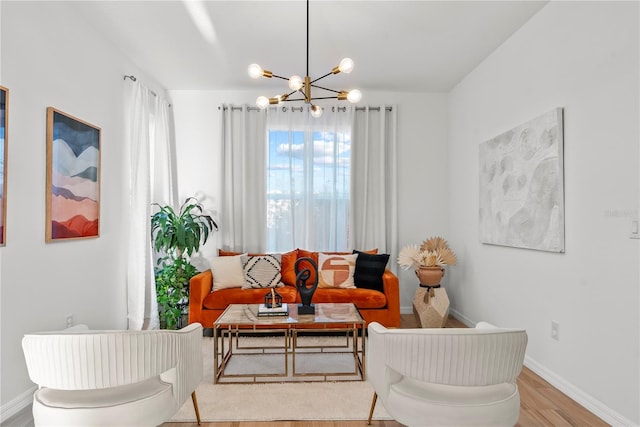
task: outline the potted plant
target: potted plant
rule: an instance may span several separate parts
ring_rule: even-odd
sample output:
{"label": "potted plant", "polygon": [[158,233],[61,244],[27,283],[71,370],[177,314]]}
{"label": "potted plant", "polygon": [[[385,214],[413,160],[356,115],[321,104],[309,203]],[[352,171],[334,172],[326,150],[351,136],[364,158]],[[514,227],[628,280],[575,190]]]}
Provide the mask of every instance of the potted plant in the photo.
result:
{"label": "potted plant", "polygon": [[155,251],[159,254],[155,274],[156,289],[161,325],[165,324],[167,329],[173,329],[181,326],[182,314],[188,304],[189,294],[189,281],[198,271],[189,261],[189,257],[199,249],[207,240],[211,232],[219,228],[211,216],[204,214],[202,205],[194,197],[188,197],[176,213],[171,206],[154,203],[160,210],[151,216],[151,237]]}
{"label": "potted plant", "polygon": [[420,281],[420,285],[428,287],[438,285],[441,279],[444,275],[444,266],[449,265],[455,265],[457,261],[455,253],[450,249],[446,240],[440,237],[432,237],[423,241],[421,246],[413,245],[405,246],[400,252],[398,258],[398,264],[405,270],[413,268]]}

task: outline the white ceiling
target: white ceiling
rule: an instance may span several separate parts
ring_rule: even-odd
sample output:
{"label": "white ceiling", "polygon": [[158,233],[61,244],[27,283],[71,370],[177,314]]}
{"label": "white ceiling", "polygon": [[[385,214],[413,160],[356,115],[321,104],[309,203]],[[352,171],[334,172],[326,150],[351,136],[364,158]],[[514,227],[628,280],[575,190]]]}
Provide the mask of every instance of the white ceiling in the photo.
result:
{"label": "white ceiling", "polygon": [[[548,2],[546,1],[348,1],[311,0],[310,5],[309,74],[313,79],[327,73],[345,56],[351,57],[356,65],[353,73],[327,77],[323,84],[336,89],[447,92]],[[281,76],[306,75],[306,1],[249,1],[149,0],[143,1],[88,1],[70,2],[89,22],[109,39],[139,67],[167,89],[246,89],[266,86],[266,79],[255,80],[248,77],[247,68],[253,61]],[[214,31],[199,30],[186,7],[200,8],[200,17]],[[278,88],[286,82],[272,79]]]}

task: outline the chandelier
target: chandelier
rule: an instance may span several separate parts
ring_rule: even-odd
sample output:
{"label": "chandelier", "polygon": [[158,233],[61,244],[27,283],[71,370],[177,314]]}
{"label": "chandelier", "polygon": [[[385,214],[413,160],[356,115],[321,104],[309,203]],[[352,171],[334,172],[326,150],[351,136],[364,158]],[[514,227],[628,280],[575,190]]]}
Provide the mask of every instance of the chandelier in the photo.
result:
{"label": "chandelier", "polygon": [[[279,104],[286,101],[303,101],[310,105],[311,115],[316,118],[321,116],[323,111],[321,107],[311,101],[326,99],[330,99],[347,100],[352,103],[356,103],[360,101],[362,96],[361,92],[356,89],[348,91],[342,90],[335,90],[317,85],[317,82],[331,75],[341,73],[350,73],[354,67],[353,59],[345,58],[341,60],[339,65],[335,67],[328,73],[311,81],[309,74],[309,0],[307,0],[306,9],[307,14],[306,31],[306,74],[304,79],[298,75],[294,75],[288,78],[274,74],[270,71],[264,69],[257,64],[251,64],[248,68],[249,76],[256,79],[260,77],[273,78],[288,80],[288,85],[292,92],[290,92],[270,98],[263,96],[257,97],[256,104],[259,108],[263,109],[270,105]],[[336,95],[330,96],[312,96],[311,88],[314,88],[333,93]],[[303,96],[293,98],[294,94]]]}

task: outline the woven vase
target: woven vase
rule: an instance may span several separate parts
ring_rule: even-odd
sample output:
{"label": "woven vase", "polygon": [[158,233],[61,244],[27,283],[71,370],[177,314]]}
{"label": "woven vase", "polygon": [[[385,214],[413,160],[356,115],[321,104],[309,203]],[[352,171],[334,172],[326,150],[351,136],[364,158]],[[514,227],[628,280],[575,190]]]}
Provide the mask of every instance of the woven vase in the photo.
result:
{"label": "woven vase", "polygon": [[420,267],[415,270],[415,273],[419,280],[421,286],[434,286],[439,284],[441,280],[444,275],[444,269],[436,266],[437,267]]}

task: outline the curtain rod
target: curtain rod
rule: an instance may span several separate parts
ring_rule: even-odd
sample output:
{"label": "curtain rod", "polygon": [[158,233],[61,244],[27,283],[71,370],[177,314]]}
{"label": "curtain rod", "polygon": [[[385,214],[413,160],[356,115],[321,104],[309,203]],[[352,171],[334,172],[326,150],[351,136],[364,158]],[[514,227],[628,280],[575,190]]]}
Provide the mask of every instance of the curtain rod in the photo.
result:
{"label": "curtain rod", "polygon": [[[123,80],[129,79],[133,82],[137,82],[137,78],[133,75],[124,75]],[[157,95],[154,91],[149,88],[147,88],[152,95],[156,97],[157,97]],[[169,104],[168,104],[170,108],[173,105]]]}
{"label": "curtain rod", "polygon": [[[258,111],[262,110],[259,107],[247,106],[247,111]],[[244,108],[240,106],[231,106],[232,111],[238,111]],[[376,111],[380,111],[380,107],[369,107],[369,110]],[[298,109],[302,111],[303,107],[281,107],[285,109],[287,108]],[[355,110],[358,111],[363,111],[367,108],[363,107],[356,107]],[[218,106],[218,110],[224,107],[224,110],[228,110],[229,107],[225,106]],[[392,111],[392,107],[385,107],[385,111]],[[346,107],[337,107],[340,109],[346,109]]]}

